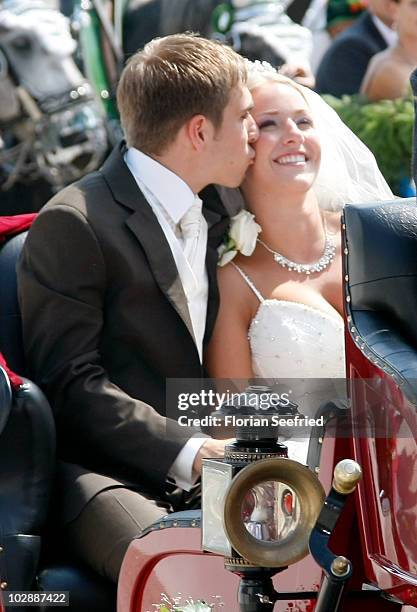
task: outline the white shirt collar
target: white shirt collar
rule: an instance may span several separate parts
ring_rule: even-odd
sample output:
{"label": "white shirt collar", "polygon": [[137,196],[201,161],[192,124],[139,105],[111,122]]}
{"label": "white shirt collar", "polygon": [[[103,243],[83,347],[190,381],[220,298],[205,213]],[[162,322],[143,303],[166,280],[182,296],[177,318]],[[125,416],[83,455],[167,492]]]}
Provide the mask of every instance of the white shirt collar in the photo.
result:
{"label": "white shirt collar", "polygon": [[388,26],[378,17],[371,12],[371,16],[375,26],[378,30],[386,42],[389,47],[393,46],[397,40],[397,33],[393,29]]}
{"label": "white shirt collar", "polygon": [[125,160],[133,175],[138,178],[155,197],[176,226],[184,215],[194,203],[197,197],[183,179],[157,161],[135,148],[130,146],[125,155]]}

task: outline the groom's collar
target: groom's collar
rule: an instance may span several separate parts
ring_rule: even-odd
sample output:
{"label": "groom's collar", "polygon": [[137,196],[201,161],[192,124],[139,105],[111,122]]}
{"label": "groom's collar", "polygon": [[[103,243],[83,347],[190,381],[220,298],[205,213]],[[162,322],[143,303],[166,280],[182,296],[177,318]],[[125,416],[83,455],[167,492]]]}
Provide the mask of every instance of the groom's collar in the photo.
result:
{"label": "groom's collar", "polygon": [[160,163],[137,149],[133,147],[129,147],[124,155],[125,162],[131,172],[140,185],[143,184],[153,195],[169,216],[176,226],[195,201],[196,197],[188,185],[182,178]]}

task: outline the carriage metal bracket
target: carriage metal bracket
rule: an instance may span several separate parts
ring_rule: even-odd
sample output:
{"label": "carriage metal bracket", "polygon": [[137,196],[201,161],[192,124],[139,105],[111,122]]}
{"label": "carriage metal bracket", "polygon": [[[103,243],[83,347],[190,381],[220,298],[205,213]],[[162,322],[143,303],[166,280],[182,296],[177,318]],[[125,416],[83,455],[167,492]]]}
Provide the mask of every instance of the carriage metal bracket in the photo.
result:
{"label": "carriage metal bracket", "polygon": [[315,612],[339,612],[341,602],[349,580],[352,574],[352,564],[348,559],[342,556],[335,555],[328,546],[329,540],[347,500],[347,495],[342,495],[332,488],[324,504],[315,526],[310,536],[309,546],[312,556],[324,571],[325,576],[319,592]]}

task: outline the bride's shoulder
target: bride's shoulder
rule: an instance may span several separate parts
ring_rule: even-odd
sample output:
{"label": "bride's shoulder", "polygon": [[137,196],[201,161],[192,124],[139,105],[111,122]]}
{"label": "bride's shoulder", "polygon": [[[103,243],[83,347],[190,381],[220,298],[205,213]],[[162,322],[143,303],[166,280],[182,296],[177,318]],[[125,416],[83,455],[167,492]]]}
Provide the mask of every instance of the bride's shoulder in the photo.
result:
{"label": "bride's shoulder", "polygon": [[231,309],[238,305],[240,310],[244,310],[247,317],[251,316],[254,306],[257,306],[256,299],[248,284],[247,280],[245,280],[246,272],[239,265],[240,256],[237,256],[235,260],[218,269],[218,283],[221,299],[221,303]]}
{"label": "bride's shoulder", "polygon": [[222,290],[232,293],[236,291],[240,291],[242,287],[242,280],[241,275],[239,271],[239,266],[235,260],[232,262],[230,262],[225,265],[218,268],[218,275],[217,273],[219,287]]}

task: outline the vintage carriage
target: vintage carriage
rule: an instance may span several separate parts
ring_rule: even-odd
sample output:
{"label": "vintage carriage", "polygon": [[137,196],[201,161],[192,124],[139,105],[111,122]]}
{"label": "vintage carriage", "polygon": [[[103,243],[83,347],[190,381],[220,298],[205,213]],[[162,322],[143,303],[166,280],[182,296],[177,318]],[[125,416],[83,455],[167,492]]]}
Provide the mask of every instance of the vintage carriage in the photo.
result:
{"label": "vintage carriage", "polygon": [[[417,339],[414,327],[416,296],[417,208],[413,199],[366,205],[350,204],[344,210],[346,358],[346,403],[331,401],[323,410],[326,426],[312,441],[315,453],[309,453],[308,468],[290,466],[289,475],[274,471],[265,459],[248,467],[257,473],[249,478],[235,478],[227,485],[234,495],[219,513],[225,520],[227,536],[232,539],[232,555],[250,558],[226,571],[224,551],[204,552],[201,546],[201,512],[195,510],[169,515],[132,543],[123,562],[116,603],[116,588],[66,556],[58,541],[51,541],[48,518],[55,465],[55,435],[51,409],[41,392],[27,379],[11,381],[4,368],[0,369],[0,484],[0,591],[69,591],[70,609],[79,612],[86,610],[141,612],[163,609],[181,609],[180,602],[203,600],[226,610],[379,610],[401,610],[403,605],[417,605],[417,544],[415,529],[417,511],[416,462]],[[285,567],[289,539],[291,551],[297,550],[299,537],[306,538],[306,532],[295,527],[292,533],[267,544],[267,556],[260,556],[258,564],[268,565],[260,583],[252,553],[259,553],[259,539],[253,531],[242,529],[242,489],[265,480],[283,480],[290,492],[278,511],[303,524],[303,515],[293,513],[295,494],[307,515],[317,490],[308,488],[315,471],[328,496],[317,521],[307,528],[312,554]],[[25,374],[16,286],[15,264],[26,234],[21,233],[6,240],[0,251],[0,347],[12,371]],[[337,476],[332,489],[333,470],[339,459],[353,459],[362,467],[363,477],[355,492],[345,497]],[[253,595],[237,600],[239,585],[246,584],[255,579]],[[299,472],[310,471],[311,477],[300,481]],[[271,575],[276,593],[266,586]],[[252,575],[245,573],[245,567],[251,567]]]}

